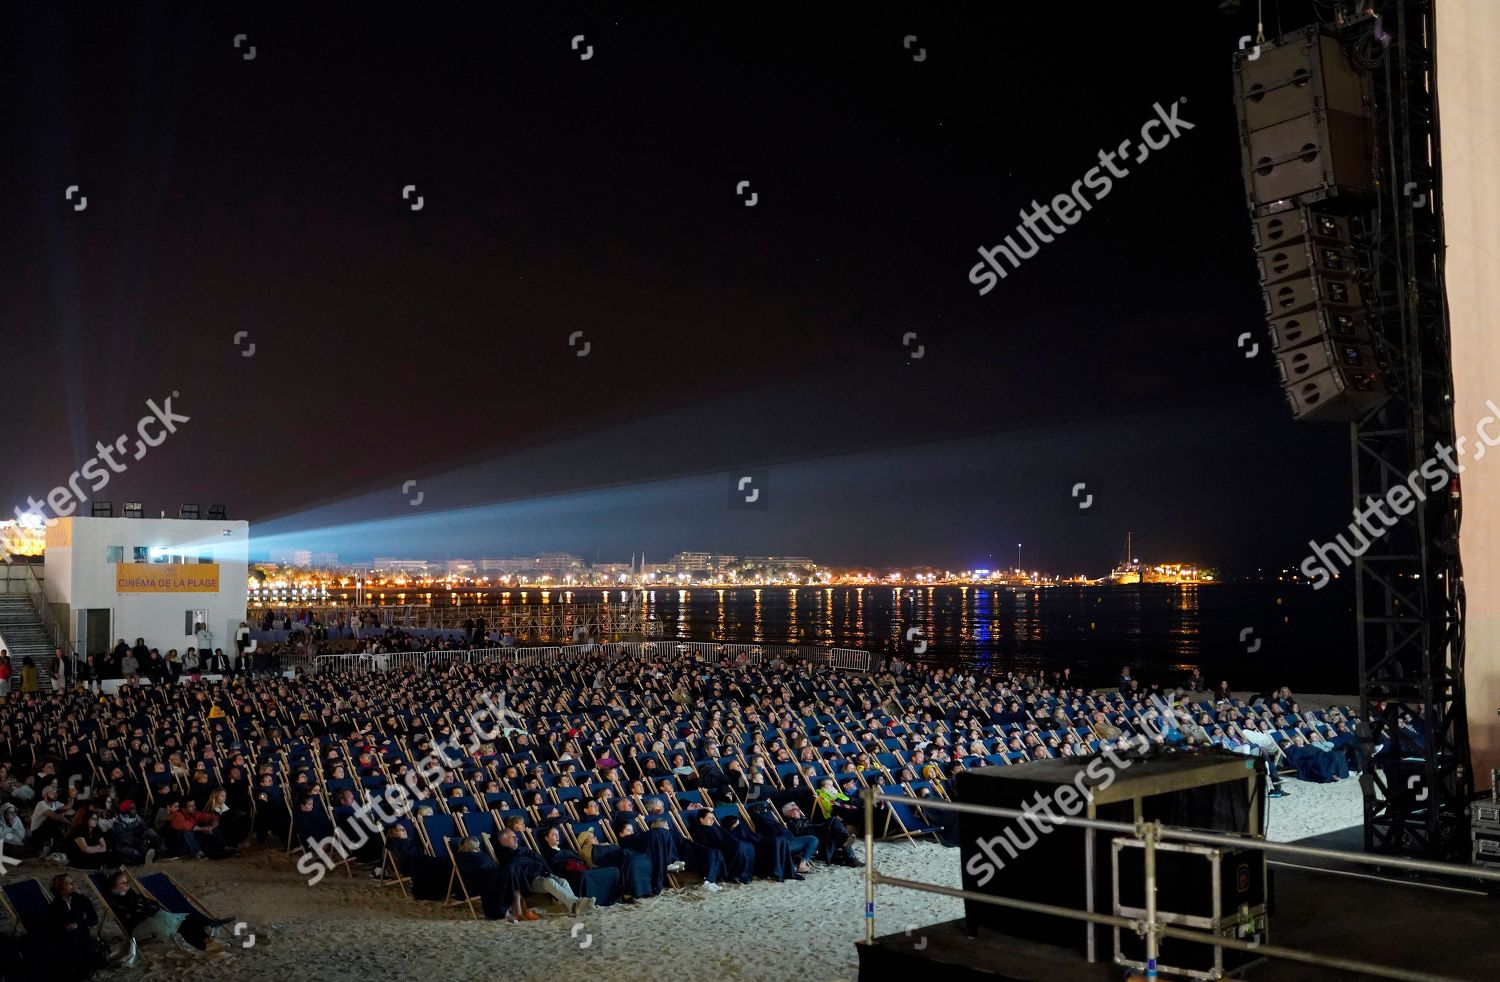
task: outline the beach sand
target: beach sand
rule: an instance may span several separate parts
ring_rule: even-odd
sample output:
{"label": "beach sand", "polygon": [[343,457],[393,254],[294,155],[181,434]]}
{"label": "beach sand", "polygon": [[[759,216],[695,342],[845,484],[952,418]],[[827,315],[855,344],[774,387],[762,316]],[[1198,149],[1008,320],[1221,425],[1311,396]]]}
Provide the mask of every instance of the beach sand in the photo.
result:
{"label": "beach sand", "polygon": [[[214,913],[243,921],[241,935],[219,956],[193,958],[155,941],[142,945],[139,965],[114,977],[319,982],[360,978],[429,980],[498,977],[525,981],[585,977],[627,982],[691,977],[717,980],[852,980],[857,976],[855,941],[863,937],[863,871],[822,867],[805,881],[780,884],[759,881],[711,895],[698,886],[664,894],[637,906],[594,910],[577,924],[558,908],[539,908],[543,921],[515,924],[471,920],[466,909],[415,902],[361,874],[352,879],[335,872],[311,889],[286,854],[253,846],[237,861],[167,861],[153,866],[175,876]],[[1356,780],[1318,786],[1287,780],[1288,797],[1270,801],[1270,838],[1286,841],[1357,825],[1361,819],[1361,794]],[[910,928],[914,944],[920,944],[922,926],[962,916],[962,901],[917,891],[878,887],[875,928],[879,935]],[[934,843],[877,843],[877,866],[887,875],[959,887],[959,852]],[[50,877],[59,867],[30,860],[14,875]]]}

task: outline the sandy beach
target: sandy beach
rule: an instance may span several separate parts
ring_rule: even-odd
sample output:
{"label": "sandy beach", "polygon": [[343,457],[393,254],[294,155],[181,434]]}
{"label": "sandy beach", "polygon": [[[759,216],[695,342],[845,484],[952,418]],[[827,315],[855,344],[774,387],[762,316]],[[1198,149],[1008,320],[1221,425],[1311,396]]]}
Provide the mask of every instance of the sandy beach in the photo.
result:
{"label": "sandy beach", "polygon": [[[292,856],[251,846],[240,859],[223,861],[169,861],[152,867],[170,872],[215,913],[244,921],[239,944],[214,957],[193,958],[154,942],[142,946],[139,965],[114,977],[236,980],[295,979],[299,982],[331,982],[363,977],[422,980],[488,976],[525,980],[586,976],[628,982],[686,976],[753,982],[780,980],[849,980],[857,977],[855,941],[863,936],[863,873],[859,870],[821,867],[803,883],[757,882],[711,895],[700,886],[667,893],[637,906],[596,910],[577,923],[558,908],[541,908],[543,921],[515,925],[471,920],[466,909],[412,901],[362,875],[350,879],[334,873],[311,889],[296,871]],[[1356,780],[1316,786],[1288,779],[1289,796],[1269,802],[1269,838],[1286,841],[1358,825],[1362,798]],[[928,893],[884,887],[877,889],[876,931],[882,934],[909,928],[918,945],[922,926],[962,916],[962,902]],[[959,886],[959,851],[930,843],[877,843],[877,866],[886,875]],[[30,860],[14,875],[50,877],[59,867]]]}

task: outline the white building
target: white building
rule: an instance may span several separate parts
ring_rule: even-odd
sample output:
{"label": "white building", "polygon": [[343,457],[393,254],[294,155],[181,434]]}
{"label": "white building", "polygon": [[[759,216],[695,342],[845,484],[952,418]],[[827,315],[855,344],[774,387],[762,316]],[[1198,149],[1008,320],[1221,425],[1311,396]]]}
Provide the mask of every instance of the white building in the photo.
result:
{"label": "white building", "polygon": [[80,655],[106,651],[121,638],[132,644],[138,636],[162,651],[204,645],[205,632],[213,647],[233,651],[234,631],[246,617],[249,527],[245,521],[73,517],[59,519],[45,530],[45,595]]}
{"label": "white building", "polygon": [[432,564],[428,560],[408,559],[403,559],[395,557],[377,557],[372,562],[372,568],[378,572],[401,573],[424,575],[428,573]]}

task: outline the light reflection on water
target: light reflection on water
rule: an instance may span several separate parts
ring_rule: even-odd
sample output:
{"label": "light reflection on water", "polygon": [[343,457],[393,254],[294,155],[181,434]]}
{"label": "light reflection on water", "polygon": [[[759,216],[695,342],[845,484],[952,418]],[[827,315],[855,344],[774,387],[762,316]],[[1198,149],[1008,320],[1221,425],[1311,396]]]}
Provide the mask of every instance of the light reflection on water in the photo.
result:
{"label": "light reflection on water", "polygon": [[[647,613],[663,622],[663,636],[686,640],[753,641],[774,644],[831,644],[883,652],[911,652],[904,631],[919,626],[928,645],[925,660],[971,663],[988,668],[1051,670],[1067,665],[1096,679],[1112,679],[1124,662],[1157,667],[1166,681],[1169,667],[1199,665],[1214,679],[1227,676],[1237,688],[1286,683],[1312,691],[1337,691],[1351,687],[1355,671],[1351,613],[1343,609],[1348,599],[1332,591],[1315,591],[1272,583],[1198,585],[1151,584],[1109,587],[1054,587],[1026,590],[980,587],[816,587],[712,588],[648,592]],[[1252,656],[1238,637],[1245,626],[1253,629],[1263,646]]]}

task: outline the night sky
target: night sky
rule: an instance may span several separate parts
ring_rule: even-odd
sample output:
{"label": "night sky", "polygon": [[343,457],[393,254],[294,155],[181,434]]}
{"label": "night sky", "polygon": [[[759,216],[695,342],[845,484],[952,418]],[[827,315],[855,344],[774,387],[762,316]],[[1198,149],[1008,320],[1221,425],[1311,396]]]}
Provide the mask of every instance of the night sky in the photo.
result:
{"label": "night sky", "polygon": [[[0,16],[7,139],[0,166],[0,329],[6,421],[0,429],[0,499],[5,511],[45,494],[174,391],[173,411],[191,419],[91,497],[176,513],[179,502],[220,503],[252,525],[257,552],[336,551],[342,556],[494,556],[565,550],[610,561],[687,549],[808,556],[835,564],[1011,565],[1020,541],[1028,567],[1103,574],[1134,529],[1143,561],[1192,560],[1240,571],[1291,566],[1348,522],[1348,429],[1294,422],[1282,399],[1266,340],[1239,167],[1230,58],[1254,15],[1221,16],[1214,0],[1165,4],[994,4],[778,8],[756,5],[626,13],[597,8],[350,7],[319,12],[214,5],[8,8]],[[1177,99],[1192,129],[1130,170],[1094,208],[984,296],[968,278],[980,248],[1014,233],[1021,209],[1064,193],[1112,148]],[[729,507],[739,475],[765,485],[755,508]],[[1094,497],[1087,511],[1070,494],[1080,480]],[[1261,345],[1252,359],[1236,343],[1245,330]],[[1286,3],[1283,29],[1306,21]]]}

